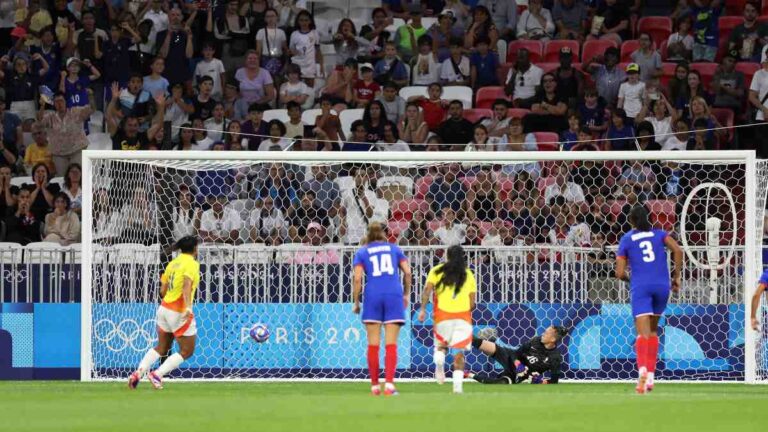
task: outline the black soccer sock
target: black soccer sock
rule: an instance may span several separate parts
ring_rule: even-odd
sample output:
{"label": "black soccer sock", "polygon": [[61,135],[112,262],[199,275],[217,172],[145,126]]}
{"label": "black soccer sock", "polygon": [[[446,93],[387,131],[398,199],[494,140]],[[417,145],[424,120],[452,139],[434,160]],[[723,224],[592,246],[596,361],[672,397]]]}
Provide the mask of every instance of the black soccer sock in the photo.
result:
{"label": "black soccer sock", "polygon": [[472,340],[472,346],[475,348],[479,349],[481,345],[484,340],[476,337],[473,337]]}
{"label": "black soccer sock", "polygon": [[513,384],[513,380],[510,377],[503,375],[496,377],[484,376],[476,373],[473,377],[477,382],[484,384]]}

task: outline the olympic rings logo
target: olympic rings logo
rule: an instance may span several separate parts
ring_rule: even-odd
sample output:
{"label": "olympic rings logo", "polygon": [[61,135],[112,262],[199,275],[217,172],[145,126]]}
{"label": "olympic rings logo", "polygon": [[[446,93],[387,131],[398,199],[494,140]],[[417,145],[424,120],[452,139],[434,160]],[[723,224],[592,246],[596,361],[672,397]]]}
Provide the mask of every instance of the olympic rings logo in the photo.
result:
{"label": "olympic rings logo", "polygon": [[97,341],[102,342],[104,347],[108,350],[114,352],[121,352],[127,349],[131,349],[135,352],[144,352],[153,346],[156,340],[155,331],[155,319],[150,319],[145,321],[141,324],[132,319],[125,319],[116,324],[110,319],[101,319],[94,324],[93,331],[94,337]]}

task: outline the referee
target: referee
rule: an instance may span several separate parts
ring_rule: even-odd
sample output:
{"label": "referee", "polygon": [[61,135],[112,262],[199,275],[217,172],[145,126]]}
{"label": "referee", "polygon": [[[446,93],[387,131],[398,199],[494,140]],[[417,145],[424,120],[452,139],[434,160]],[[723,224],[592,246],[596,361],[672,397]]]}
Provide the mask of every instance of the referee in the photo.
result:
{"label": "referee", "polygon": [[[532,384],[557,384],[561,373],[562,356],[557,347],[558,343],[568,334],[568,330],[561,326],[549,326],[542,335],[532,338],[515,350],[500,346],[489,340],[473,337],[472,346],[480,350],[503,366],[504,370],[500,376],[489,376],[478,374],[469,374],[468,376],[481,383],[488,384],[517,384],[530,379]],[[545,378],[543,374],[549,372],[549,378]]]}

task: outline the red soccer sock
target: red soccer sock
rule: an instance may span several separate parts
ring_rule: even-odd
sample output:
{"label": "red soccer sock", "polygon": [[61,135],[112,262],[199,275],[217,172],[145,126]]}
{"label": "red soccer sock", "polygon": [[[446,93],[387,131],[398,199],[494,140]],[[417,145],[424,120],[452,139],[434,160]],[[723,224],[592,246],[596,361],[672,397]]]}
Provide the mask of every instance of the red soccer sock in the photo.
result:
{"label": "red soccer sock", "polygon": [[390,344],[385,346],[385,379],[387,383],[393,383],[394,379],[397,361],[397,345],[393,344]]}
{"label": "red soccer sock", "polygon": [[379,385],[379,345],[368,345],[367,355],[368,367],[372,385]]}
{"label": "red soccer sock", "polygon": [[638,335],[635,346],[638,370],[639,371],[644,368],[647,370],[648,350],[649,343],[649,339]]}
{"label": "red soccer sock", "polygon": [[648,372],[655,373],[655,370],[657,362],[659,346],[659,340],[658,336],[651,336],[648,340],[648,348],[646,365],[648,370]]}

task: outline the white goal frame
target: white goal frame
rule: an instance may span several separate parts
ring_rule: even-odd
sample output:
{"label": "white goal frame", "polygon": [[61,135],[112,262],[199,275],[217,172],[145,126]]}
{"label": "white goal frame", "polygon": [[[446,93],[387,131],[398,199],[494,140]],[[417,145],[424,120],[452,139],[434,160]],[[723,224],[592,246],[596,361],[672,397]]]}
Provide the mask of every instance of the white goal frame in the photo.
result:
{"label": "white goal frame", "polygon": [[763,222],[750,220],[757,217],[757,160],[755,151],[737,150],[715,151],[608,151],[583,153],[579,152],[430,152],[283,152],[137,151],[85,150],[82,156],[83,182],[82,225],[81,334],[81,381],[91,381],[93,363],[91,342],[92,332],[92,320],[93,196],[92,168],[94,160],[209,161],[233,161],[315,163],[410,163],[417,164],[459,162],[499,164],[529,162],[580,161],[585,159],[601,161],[671,160],[685,162],[741,163],[745,168],[745,257],[754,257],[744,260],[745,348],[745,383],[761,383],[756,378],[756,351],[755,340],[758,334],[750,327],[751,299],[761,267],[762,256],[758,248],[758,228]]}

